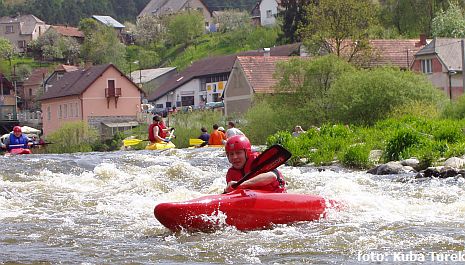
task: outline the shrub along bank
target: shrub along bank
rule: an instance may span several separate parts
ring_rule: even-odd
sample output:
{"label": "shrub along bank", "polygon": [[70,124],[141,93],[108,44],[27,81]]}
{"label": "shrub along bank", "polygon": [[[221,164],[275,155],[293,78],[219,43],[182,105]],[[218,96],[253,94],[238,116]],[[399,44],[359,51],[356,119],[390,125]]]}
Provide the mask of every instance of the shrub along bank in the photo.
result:
{"label": "shrub along bank", "polygon": [[[347,167],[365,169],[371,167],[376,163],[400,160],[414,157],[418,158],[423,169],[432,165],[444,158],[465,155],[465,120],[439,119],[435,118],[415,117],[406,115],[400,118],[391,118],[380,121],[369,127],[352,125],[348,126],[337,124],[325,124],[318,128],[313,128],[297,137],[292,137],[290,131],[280,131],[268,137],[266,145],[281,144],[290,150],[293,155],[289,163],[293,165],[311,164],[318,165],[329,165],[337,162]],[[371,150],[382,150],[383,156],[378,160],[370,157]]]}

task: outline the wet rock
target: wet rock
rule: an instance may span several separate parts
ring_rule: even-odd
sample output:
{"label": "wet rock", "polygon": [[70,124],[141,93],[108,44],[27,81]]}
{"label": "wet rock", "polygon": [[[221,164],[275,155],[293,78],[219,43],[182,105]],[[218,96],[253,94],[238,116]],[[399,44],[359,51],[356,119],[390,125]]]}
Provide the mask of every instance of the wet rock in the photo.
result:
{"label": "wet rock", "polygon": [[376,175],[387,175],[405,173],[410,171],[409,168],[404,168],[404,167],[400,162],[396,162],[392,161],[385,164],[383,164],[379,165],[374,168],[367,171],[367,173],[373,174]]}
{"label": "wet rock", "polygon": [[456,157],[450,157],[452,158],[448,158],[444,163],[444,167],[454,168],[459,169],[463,168],[465,165],[465,159],[460,158]]}
{"label": "wet rock", "polygon": [[416,158],[409,158],[411,159],[406,159],[399,162],[404,166],[408,166],[416,170],[420,169],[419,168],[420,161]]}

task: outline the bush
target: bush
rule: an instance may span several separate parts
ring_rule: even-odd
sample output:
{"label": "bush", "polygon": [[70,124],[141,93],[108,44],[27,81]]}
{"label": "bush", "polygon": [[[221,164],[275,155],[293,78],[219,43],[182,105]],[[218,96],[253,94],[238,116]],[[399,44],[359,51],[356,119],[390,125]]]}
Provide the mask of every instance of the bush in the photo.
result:
{"label": "bush", "polygon": [[348,167],[352,167],[356,168],[365,169],[371,166],[372,166],[372,164],[369,160],[369,155],[371,150],[369,146],[365,144],[354,144],[343,150],[340,160],[342,164]]}
{"label": "bush", "polygon": [[396,131],[393,137],[387,140],[386,146],[384,152],[384,156],[386,161],[394,161],[402,159],[409,158],[410,156],[409,149],[412,147],[421,143],[421,138],[418,133],[414,132],[413,130],[405,129],[401,129]]}
{"label": "bush", "polygon": [[98,133],[96,129],[90,128],[88,124],[84,122],[80,121],[78,122],[70,122],[66,123],[60,128],[46,137],[47,141],[54,143],[47,146],[47,152],[52,153],[65,153],[84,152],[88,152],[92,151],[92,143],[99,141]]}

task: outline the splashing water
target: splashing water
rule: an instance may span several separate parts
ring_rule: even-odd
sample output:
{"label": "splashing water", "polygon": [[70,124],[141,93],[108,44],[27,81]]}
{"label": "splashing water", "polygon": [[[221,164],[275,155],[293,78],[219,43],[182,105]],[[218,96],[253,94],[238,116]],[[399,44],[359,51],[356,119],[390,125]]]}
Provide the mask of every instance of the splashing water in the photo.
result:
{"label": "splashing water", "polygon": [[[437,264],[432,252],[443,254],[456,254],[464,251],[465,201],[465,179],[458,178],[405,181],[411,176],[375,176],[360,172],[340,169],[321,171],[311,167],[298,168],[285,166],[280,168],[289,185],[288,193],[316,194],[341,202],[344,206],[340,211],[332,210],[319,222],[304,222],[292,225],[281,225],[269,230],[242,232],[227,226],[212,233],[172,233],[163,227],[153,216],[153,207],[162,202],[190,200],[204,195],[221,193],[225,185],[224,178],[229,165],[222,150],[200,148],[153,152],[145,151],[56,155],[31,155],[0,158],[0,262],[24,263],[105,264],[131,263],[150,264],[157,263],[176,264],[187,263],[210,264],[238,263],[243,264],[259,263],[268,264],[330,264],[388,263],[402,258],[409,263]],[[220,213],[204,217],[223,224],[226,217]],[[418,260],[423,254],[426,261]]]}

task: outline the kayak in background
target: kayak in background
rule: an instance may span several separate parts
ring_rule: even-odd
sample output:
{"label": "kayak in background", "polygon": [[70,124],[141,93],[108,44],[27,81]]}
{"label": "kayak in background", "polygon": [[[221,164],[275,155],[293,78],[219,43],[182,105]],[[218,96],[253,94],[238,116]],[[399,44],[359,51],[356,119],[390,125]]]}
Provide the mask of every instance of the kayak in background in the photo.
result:
{"label": "kayak in background", "polygon": [[299,194],[281,193],[274,193],[265,191],[253,190],[242,190],[238,189],[227,194],[205,196],[200,198],[183,202],[163,203],[158,204],[154,210],[154,214],[157,220],[164,226],[173,231],[185,230],[190,231],[202,231],[206,232],[215,230],[225,225],[233,226],[240,230],[249,230],[266,229],[278,224],[289,224],[304,221],[314,221],[324,217],[327,209],[338,206],[335,201],[328,200],[320,196]]}
{"label": "kayak in background", "polygon": [[5,154],[6,155],[15,155],[28,154],[32,154],[32,151],[30,149],[22,148],[14,148],[16,149],[11,149],[10,151]]}
{"label": "kayak in background", "polygon": [[162,142],[164,143],[152,143],[148,144],[145,148],[147,150],[160,150],[164,149],[175,148],[175,145],[171,142],[167,142],[169,143]]}

